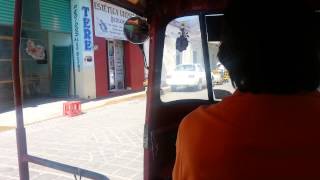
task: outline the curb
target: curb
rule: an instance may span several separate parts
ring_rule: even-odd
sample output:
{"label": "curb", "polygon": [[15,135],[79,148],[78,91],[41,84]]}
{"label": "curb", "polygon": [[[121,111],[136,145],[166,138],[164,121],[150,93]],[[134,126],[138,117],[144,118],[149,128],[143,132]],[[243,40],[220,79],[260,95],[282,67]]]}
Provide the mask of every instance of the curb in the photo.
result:
{"label": "curb", "polygon": [[[143,90],[145,91],[135,93],[117,96],[104,99],[93,100],[83,103],[82,104],[82,112],[88,112],[91,110],[92,110],[104,107],[109,105],[121,103],[121,102],[131,100],[142,98],[146,96],[146,90]],[[35,124],[44,122],[50,120],[62,117],[63,117],[62,113],[63,112],[52,115],[52,116],[45,119],[39,120],[34,122],[26,123],[25,122],[25,126],[27,126]],[[0,126],[0,133],[3,132],[11,130],[17,128],[14,126]]]}
{"label": "curb", "polygon": [[[140,92],[132,94],[120,96],[110,98],[103,100],[99,100],[101,101],[105,101],[101,104],[95,105],[83,108],[82,111],[86,112],[91,110],[100,108],[108,105],[120,103],[124,101],[126,101],[141,98],[146,96],[146,91],[142,91],[144,92]],[[86,106],[84,102],[83,106]],[[88,103],[90,103],[89,101]]]}
{"label": "curb", "polygon": [[16,128],[14,127],[4,126],[0,126],[0,133],[3,132],[8,131]]}

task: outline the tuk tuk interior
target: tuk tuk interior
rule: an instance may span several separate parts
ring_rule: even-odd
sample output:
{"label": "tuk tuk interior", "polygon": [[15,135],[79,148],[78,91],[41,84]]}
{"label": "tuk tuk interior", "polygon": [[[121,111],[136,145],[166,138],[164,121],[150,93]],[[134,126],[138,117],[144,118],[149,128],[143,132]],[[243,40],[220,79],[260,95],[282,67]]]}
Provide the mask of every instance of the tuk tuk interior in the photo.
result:
{"label": "tuk tuk interior", "polygon": [[[182,119],[189,113],[201,105],[210,104],[214,104],[218,102],[213,89],[212,77],[210,65],[210,57],[208,45],[208,41],[219,42],[220,35],[221,17],[225,8],[229,5],[227,0],[180,0],[172,1],[166,0],[160,1],[154,0],[144,1],[141,3],[137,0],[123,0],[119,1],[111,0],[112,2],[126,7],[139,15],[147,18],[150,27],[149,66],[146,117],[144,135],[144,180],[168,179],[172,179],[172,171],[175,159],[175,144],[178,127]],[[166,42],[166,28],[173,20],[185,17],[192,17],[197,19],[197,30],[200,34],[201,46],[201,54],[203,57],[203,66],[205,73],[205,98],[191,98],[187,95],[182,95],[180,99],[166,100],[163,99],[162,77],[163,64],[165,51],[164,47]],[[17,0],[15,17],[14,57],[14,72],[19,70],[19,63],[17,63],[19,58],[19,39],[21,19],[17,18],[21,16],[21,1]],[[20,121],[17,128],[17,140],[21,147],[19,153],[26,153],[25,145],[23,141],[25,138],[25,132],[23,126],[19,127]],[[27,155],[21,162],[20,169],[27,162],[45,165],[47,162],[42,159],[32,157]],[[313,0],[309,0],[310,6],[316,11],[320,9],[320,5],[319,1]],[[20,90],[20,85],[15,84],[15,94],[21,94]],[[19,76],[14,76],[16,84],[20,82]],[[16,98],[16,104],[21,105],[21,99]],[[96,177],[90,174],[91,173],[87,171],[88,177]],[[20,175],[27,172],[20,171]],[[287,6],[290,7],[289,1]],[[183,22],[178,25],[182,26]],[[72,172],[72,167],[66,167],[71,169]]]}
{"label": "tuk tuk interior", "polygon": [[[211,53],[208,45],[210,41],[219,44],[220,39],[221,21],[224,10],[228,5],[228,1],[222,0],[213,1],[203,0],[194,1],[189,0],[187,1],[177,1],[173,2],[169,1],[149,1],[146,11],[146,15],[150,24],[150,53],[149,58],[150,64],[146,119],[144,139],[144,146],[145,150],[144,161],[144,179],[171,179],[175,158],[175,142],[179,124],[186,115],[201,105],[214,104],[220,101],[224,97],[219,97],[218,93],[223,96],[233,93],[224,90],[214,87],[212,72],[212,64],[210,64],[212,60]],[[164,99],[163,91],[162,87],[163,71],[166,59],[165,54],[169,51],[165,47],[168,35],[166,31],[169,25],[174,21],[178,21],[187,17],[195,17],[199,24],[195,25],[201,35],[201,43],[203,59],[203,64],[206,75],[206,98],[200,97],[196,98],[189,95],[185,94],[177,98],[168,99]],[[309,1],[310,5],[318,15],[320,7],[320,3],[316,1]],[[290,2],[287,6],[290,7]]]}

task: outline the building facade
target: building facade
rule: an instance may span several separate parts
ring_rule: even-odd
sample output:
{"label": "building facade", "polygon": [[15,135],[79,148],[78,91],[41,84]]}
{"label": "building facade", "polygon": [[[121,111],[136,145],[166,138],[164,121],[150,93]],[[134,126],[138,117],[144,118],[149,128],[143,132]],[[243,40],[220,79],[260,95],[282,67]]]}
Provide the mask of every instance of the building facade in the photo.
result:
{"label": "building facade", "polygon": [[95,53],[94,53],[96,61],[95,62],[96,82],[99,82],[96,87],[96,93],[98,97],[109,95],[111,93],[127,89],[134,90],[139,90],[143,89],[143,82],[145,77],[143,55],[139,47],[128,42],[124,36],[123,31],[123,25],[127,19],[136,15],[133,13],[123,8],[106,2],[101,0],[92,0],[92,4],[93,14]]}
{"label": "building facade", "polygon": [[[97,97],[104,97],[119,91],[132,90],[143,90],[144,72],[143,57],[139,48],[119,36],[107,37],[96,36],[95,28],[98,26],[104,28],[100,21],[95,22],[95,12],[99,4],[105,5],[105,2],[94,0],[24,0],[23,5],[21,53],[21,70],[20,74],[22,81],[23,96],[25,100],[41,97],[71,97],[75,96],[84,99],[93,99]],[[14,0],[0,0],[0,107],[0,111],[13,107],[13,97],[12,64],[11,60],[12,52]],[[97,16],[101,19],[112,19],[108,25],[112,27],[114,23],[117,23],[119,29],[125,20],[135,14],[112,4],[107,4],[108,7],[112,5],[114,17],[110,17],[112,14],[105,13]],[[117,10],[122,19],[115,20]]]}

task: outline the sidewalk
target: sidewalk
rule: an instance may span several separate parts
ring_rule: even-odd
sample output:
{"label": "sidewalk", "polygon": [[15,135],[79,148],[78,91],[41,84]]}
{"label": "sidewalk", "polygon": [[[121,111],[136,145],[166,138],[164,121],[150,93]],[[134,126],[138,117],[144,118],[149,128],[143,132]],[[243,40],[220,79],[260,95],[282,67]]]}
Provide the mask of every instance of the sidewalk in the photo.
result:
{"label": "sidewalk", "polygon": [[[39,105],[34,105],[26,103],[26,105],[23,110],[24,116],[24,125],[28,125],[43,121],[49,120],[55,118],[61,117],[63,112],[63,103],[69,100],[76,100],[74,99],[58,99],[55,101],[51,100]],[[111,104],[117,103],[128,100],[143,97],[146,95],[146,91],[142,91],[113,97],[108,97],[103,99],[85,100],[81,101],[82,111],[84,114],[90,110],[101,107]],[[16,127],[16,120],[15,111],[14,110],[6,112],[0,114],[0,131]]]}

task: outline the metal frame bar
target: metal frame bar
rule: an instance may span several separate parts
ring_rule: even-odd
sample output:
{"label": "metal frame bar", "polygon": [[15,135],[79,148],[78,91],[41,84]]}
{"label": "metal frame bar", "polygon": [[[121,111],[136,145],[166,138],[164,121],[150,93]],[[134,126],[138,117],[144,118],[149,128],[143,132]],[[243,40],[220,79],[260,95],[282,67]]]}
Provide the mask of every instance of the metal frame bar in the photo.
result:
{"label": "metal frame bar", "polygon": [[20,71],[20,54],[21,32],[22,6],[23,0],[15,0],[14,23],[14,27],[12,51],[12,70],[13,76],[14,94],[14,98],[16,114],[16,124],[17,122],[16,132],[17,146],[18,158],[19,172],[20,180],[29,180],[29,168],[28,164],[29,162],[68,173],[82,177],[98,180],[108,180],[108,178],[104,175],[83,169],[44,159],[28,155],[27,150],[26,131],[25,131],[23,115],[22,96],[21,84]]}
{"label": "metal frame bar", "polygon": [[68,165],[67,165],[57,162],[41,158],[33,156],[27,155],[25,158],[25,160],[31,163],[37,164],[43,166],[54,169],[62,171],[68,173],[80,176],[80,177],[91,178],[89,179],[100,180],[109,180],[107,177],[101,174],[90,171],[80,168]]}
{"label": "metal frame bar", "polygon": [[204,13],[200,13],[199,16],[200,27],[201,33],[202,44],[204,61],[206,76],[208,93],[208,97],[210,102],[214,103],[213,92],[212,82],[211,75],[209,53],[209,49],[207,39],[208,39],[207,34],[206,22],[205,15]]}
{"label": "metal frame bar", "polygon": [[12,54],[12,68],[13,78],[14,94],[14,98],[16,114],[16,138],[17,144],[18,160],[20,180],[29,180],[29,171],[28,162],[23,159],[27,154],[26,134],[24,126],[23,112],[22,101],[20,71],[20,62],[19,58],[20,52],[21,30],[22,8],[22,0],[16,0],[15,4],[14,21],[13,43],[12,48],[13,49]]}

